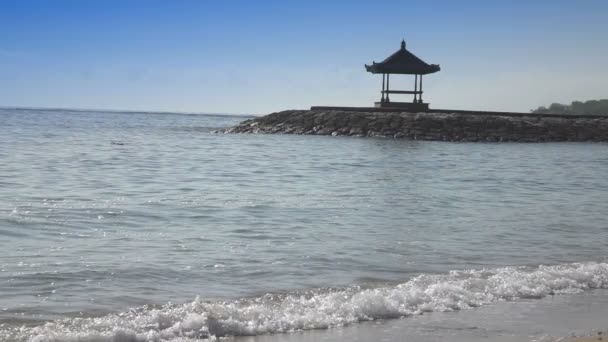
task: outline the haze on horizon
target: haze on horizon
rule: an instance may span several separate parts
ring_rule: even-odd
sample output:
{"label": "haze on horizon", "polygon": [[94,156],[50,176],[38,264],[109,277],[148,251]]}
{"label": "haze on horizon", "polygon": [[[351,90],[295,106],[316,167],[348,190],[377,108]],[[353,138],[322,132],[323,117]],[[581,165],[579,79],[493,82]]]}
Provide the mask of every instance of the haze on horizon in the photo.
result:
{"label": "haze on horizon", "polygon": [[[369,106],[379,98],[380,77],[365,72],[363,64],[382,60],[397,49],[402,38],[406,39],[408,49],[427,62],[441,65],[442,71],[424,78],[425,99],[435,108],[525,111],[554,102],[608,98],[608,43],[608,2],[600,0],[574,1],[553,0],[525,1],[343,1],[205,1],[185,0],[177,2],[149,0],[117,1],[22,0],[0,2],[0,106],[17,106],[262,114],[279,110],[324,105]],[[391,85],[409,88],[413,83],[411,77],[391,77]]]}

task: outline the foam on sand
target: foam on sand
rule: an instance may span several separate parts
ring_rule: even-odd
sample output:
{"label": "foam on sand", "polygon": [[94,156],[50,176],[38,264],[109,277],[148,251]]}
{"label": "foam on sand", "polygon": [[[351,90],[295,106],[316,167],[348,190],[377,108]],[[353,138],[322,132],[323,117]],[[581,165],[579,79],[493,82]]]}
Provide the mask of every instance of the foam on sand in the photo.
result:
{"label": "foam on sand", "polygon": [[66,341],[187,341],[227,335],[254,335],[326,328],[383,318],[393,318],[436,311],[453,311],[467,309],[502,301],[510,301],[525,298],[539,298],[556,294],[572,294],[591,289],[608,288],[608,263],[589,262],[535,267],[511,267],[492,269],[457,271],[439,275],[422,274],[404,283],[394,286],[365,289],[355,286],[343,288],[319,289],[278,294],[267,294],[263,296],[229,301],[207,302],[198,298],[191,303],[158,307],[141,307],[121,313],[91,318],[73,318],[51,322],[35,327],[0,327],[0,340],[33,341],[39,342]]}

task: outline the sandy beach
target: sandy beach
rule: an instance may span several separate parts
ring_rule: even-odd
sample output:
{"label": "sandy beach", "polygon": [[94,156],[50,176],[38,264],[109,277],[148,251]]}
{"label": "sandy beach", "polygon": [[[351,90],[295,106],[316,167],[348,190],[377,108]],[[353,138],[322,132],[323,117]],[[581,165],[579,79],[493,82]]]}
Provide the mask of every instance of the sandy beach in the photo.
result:
{"label": "sandy beach", "polygon": [[593,342],[602,341],[604,340],[603,335],[598,336],[580,337],[569,338],[559,339],[555,341],[564,342]]}

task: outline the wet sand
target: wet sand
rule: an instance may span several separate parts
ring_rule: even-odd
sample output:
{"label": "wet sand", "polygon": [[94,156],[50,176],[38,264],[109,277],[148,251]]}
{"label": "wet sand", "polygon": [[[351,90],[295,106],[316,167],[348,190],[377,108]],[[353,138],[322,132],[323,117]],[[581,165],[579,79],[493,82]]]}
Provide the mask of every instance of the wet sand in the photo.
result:
{"label": "wet sand", "polygon": [[560,342],[592,342],[605,341],[605,337],[601,336],[593,336],[591,337],[582,337],[568,338],[557,340]]}
{"label": "wet sand", "polygon": [[[307,342],[320,341],[333,342],[356,341],[401,341],[434,342],[446,341],[455,342],[483,341],[502,342],[522,342],[526,341],[543,342],[585,342],[598,341],[598,332],[605,332],[608,327],[608,290],[595,290],[578,294],[554,296],[536,300],[527,300],[515,302],[504,302],[459,312],[433,313],[399,319],[381,320],[326,330],[320,330],[261,336],[234,338],[235,342]],[[605,336],[602,340],[608,340]]]}

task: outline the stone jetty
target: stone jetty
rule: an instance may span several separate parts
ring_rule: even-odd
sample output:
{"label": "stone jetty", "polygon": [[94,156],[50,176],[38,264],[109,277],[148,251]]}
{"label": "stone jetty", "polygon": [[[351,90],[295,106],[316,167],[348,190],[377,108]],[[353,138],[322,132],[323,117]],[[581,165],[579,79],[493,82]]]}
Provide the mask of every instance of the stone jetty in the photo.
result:
{"label": "stone jetty", "polygon": [[369,137],[386,137],[402,139],[444,141],[477,142],[533,142],[586,141],[595,142],[608,141],[608,116],[580,116],[549,114],[541,114],[439,110],[428,112],[412,113],[393,111],[355,108],[346,110],[329,107],[314,107],[310,110],[290,110],[278,112],[245,121],[236,126],[220,131],[226,133],[283,134],[323,135]]}

